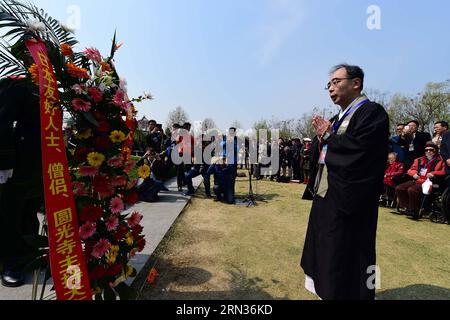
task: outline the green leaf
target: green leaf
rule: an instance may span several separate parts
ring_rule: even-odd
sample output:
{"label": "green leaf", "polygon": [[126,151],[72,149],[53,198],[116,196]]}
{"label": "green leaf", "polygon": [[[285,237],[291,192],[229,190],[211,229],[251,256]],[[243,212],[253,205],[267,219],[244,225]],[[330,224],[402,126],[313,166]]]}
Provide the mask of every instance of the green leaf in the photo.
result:
{"label": "green leaf", "polygon": [[91,113],[87,112],[83,112],[82,114],[85,119],[92,124],[97,127],[99,126],[99,124],[96,120]]}

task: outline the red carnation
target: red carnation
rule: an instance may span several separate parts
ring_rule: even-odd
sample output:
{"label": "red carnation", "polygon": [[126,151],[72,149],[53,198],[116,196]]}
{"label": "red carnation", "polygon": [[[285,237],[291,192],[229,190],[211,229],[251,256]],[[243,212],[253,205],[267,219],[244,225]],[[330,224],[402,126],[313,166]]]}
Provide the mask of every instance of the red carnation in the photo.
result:
{"label": "red carnation", "polygon": [[119,242],[124,239],[127,234],[129,231],[127,227],[128,226],[122,225],[117,229],[117,231],[114,237],[115,237],[115,240]]}
{"label": "red carnation", "polygon": [[91,150],[85,147],[78,147],[75,152],[74,155],[74,159],[76,162],[77,163],[81,163],[86,162],[87,159],[87,155],[91,152]]}
{"label": "red carnation", "polygon": [[118,265],[115,265],[108,270],[107,269],[106,275],[109,276],[113,277],[114,276],[118,274],[122,271],[123,268],[121,264],[116,264]]}
{"label": "red carnation", "polygon": [[144,249],[146,245],[146,241],[144,237],[143,237],[138,241],[137,245],[138,249],[138,252],[142,252]]}
{"label": "red carnation", "polygon": [[108,133],[110,131],[110,127],[109,123],[103,120],[101,121],[99,121],[99,125],[96,129],[97,132],[102,133]]}
{"label": "red carnation", "polygon": [[89,274],[89,278],[91,281],[103,278],[106,276],[107,276],[107,271],[103,266],[99,265],[100,266],[95,266]]}
{"label": "red carnation", "polygon": [[94,178],[93,184],[94,192],[99,194],[102,199],[104,199],[113,195],[114,194],[114,190],[110,183],[109,179],[107,177],[98,175]]}
{"label": "red carnation", "polygon": [[87,206],[81,210],[80,215],[80,220],[84,222],[95,222],[99,220],[100,220],[103,215],[103,211],[102,208],[91,205]]}
{"label": "red carnation", "polygon": [[92,113],[94,117],[98,122],[105,121],[106,119],[105,115],[100,111],[98,110],[93,111]]}
{"label": "red carnation", "polygon": [[137,192],[133,192],[125,196],[124,200],[127,205],[132,206],[138,202],[139,198],[139,194]]}
{"label": "red carnation", "polygon": [[113,145],[111,139],[110,141],[109,137],[97,137],[94,142],[95,147],[98,151],[103,152],[104,152],[112,148]]}
{"label": "red carnation", "polygon": [[102,93],[99,89],[92,87],[88,89],[88,92],[90,96],[95,103],[98,103],[102,101],[103,99],[103,95]]}
{"label": "red carnation", "polygon": [[144,229],[141,225],[137,225],[133,228],[132,229],[132,234],[134,238],[138,238],[141,233],[142,233]]}

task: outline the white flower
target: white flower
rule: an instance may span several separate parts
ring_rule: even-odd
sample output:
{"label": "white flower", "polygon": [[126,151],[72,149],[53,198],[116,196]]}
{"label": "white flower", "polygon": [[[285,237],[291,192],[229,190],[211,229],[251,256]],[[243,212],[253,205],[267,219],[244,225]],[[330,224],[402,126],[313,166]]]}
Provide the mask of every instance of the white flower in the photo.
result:
{"label": "white flower", "polygon": [[72,33],[74,34],[75,33],[75,29],[72,28],[67,25],[67,24],[61,22],[59,23],[61,27],[65,32]]}
{"label": "white flower", "polygon": [[27,22],[27,24],[29,28],[30,31],[37,32],[44,32],[46,31],[46,27],[44,23],[36,19],[29,19]]}
{"label": "white flower", "polygon": [[100,85],[98,87],[101,92],[105,92],[107,88],[105,84],[104,83],[100,83]]}
{"label": "white flower", "polygon": [[84,93],[83,87],[81,85],[77,84],[73,86],[72,85],[72,90],[76,91],[74,92],[78,94],[79,94],[79,95]]}

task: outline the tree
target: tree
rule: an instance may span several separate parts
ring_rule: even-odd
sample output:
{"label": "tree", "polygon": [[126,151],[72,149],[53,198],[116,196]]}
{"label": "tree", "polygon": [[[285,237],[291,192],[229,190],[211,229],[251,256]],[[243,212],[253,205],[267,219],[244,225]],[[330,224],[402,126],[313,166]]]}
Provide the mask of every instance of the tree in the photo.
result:
{"label": "tree", "polygon": [[389,103],[388,107],[386,109],[390,119],[391,124],[391,128],[396,128],[397,124],[406,123],[412,119],[409,111],[413,106],[412,99],[405,96],[401,94],[397,93],[392,96]]}
{"label": "tree", "polygon": [[379,90],[370,88],[365,90],[365,93],[370,100],[379,104],[385,108],[387,109],[389,105],[390,99],[390,94],[387,92],[383,92]]}
{"label": "tree", "polygon": [[324,108],[315,108],[312,112],[303,114],[301,118],[296,120],[293,131],[295,136],[303,139],[306,138],[312,138],[316,136],[315,130],[312,124],[313,117],[316,115],[319,115],[325,119],[331,119],[337,112],[334,107],[330,106]]}
{"label": "tree", "polygon": [[207,118],[203,120],[202,125],[202,131],[205,132],[206,132],[211,129],[215,129],[217,128],[216,124],[214,120],[210,118]]}
{"label": "tree", "polygon": [[391,124],[394,126],[399,123],[405,123],[412,120],[417,120],[420,124],[420,131],[426,131],[433,132],[434,123],[438,121],[445,121],[450,119],[450,81],[438,83],[428,83],[423,91],[412,97],[408,97],[401,94],[395,94],[391,99],[387,110],[391,119]]}
{"label": "tree", "polygon": [[175,110],[170,112],[168,118],[167,122],[166,124],[168,128],[172,128],[174,124],[177,124],[182,125],[187,122],[189,121],[189,117],[187,113],[182,107],[178,106]]}
{"label": "tree", "polygon": [[232,122],[231,127],[238,129],[243,129],[243,127],[241,123],[237,120],[236,120]]}

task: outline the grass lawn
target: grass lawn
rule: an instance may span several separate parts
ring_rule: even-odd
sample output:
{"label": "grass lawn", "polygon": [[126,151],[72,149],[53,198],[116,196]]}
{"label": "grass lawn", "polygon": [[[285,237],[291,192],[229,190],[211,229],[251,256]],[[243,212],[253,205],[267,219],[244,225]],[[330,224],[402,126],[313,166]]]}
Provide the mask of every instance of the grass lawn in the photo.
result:
{"label": "grass lawn", "polygon": [[[136,281],[135,288],[140,291],[138,299],[203,300],[213,299],[226,300],[233,299],[240,300],[279,299],[308,300],[317,299],[304,289],[304,275],[299,265],[305,237],[311,202],[300,200],[305,187],[297,184],[281,184],[264,180],[257,184],[257,193],[264,194],[269,203],[261,203],[255,208],[225,205],[204,198],[203,190],[199,191],[191,203],[175,224],[146,268],[156,267],[159,274],[155,282],[150,285],[142,278]],[[450,299],[450,227],[446,225],[437,225],[426,221],[414,222],[402,216],[393,215],[388,209],[380,209],[378,240],[378,261],[381,271],[381,288],[376,295],[378,299]],[[237,197],[245,197],[249,181],[243,177],[237,184]]]}

